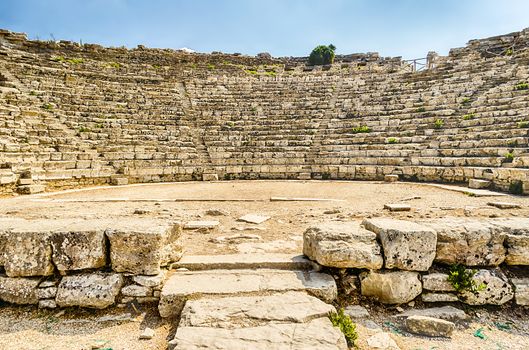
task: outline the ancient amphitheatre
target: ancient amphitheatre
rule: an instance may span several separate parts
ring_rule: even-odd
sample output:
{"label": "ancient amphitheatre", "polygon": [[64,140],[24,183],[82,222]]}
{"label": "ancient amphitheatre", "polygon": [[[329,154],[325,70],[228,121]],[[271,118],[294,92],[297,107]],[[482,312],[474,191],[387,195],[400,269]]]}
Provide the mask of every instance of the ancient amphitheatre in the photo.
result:
{"label": "ancient amphitheatre", "polygon": [[[23,34],[0,30],[0,349],[348,349],[343,333],[331,323],[328,314],[343,308],[356,325],[359,349],[526,349],[529,338],[529,200],[523,195],[529,193],[529,28],[519,32],[469,42],[445,56],[430,54],[423,69],[398,58],[381,58],[375,53],[338,56],[331,66],[307,66],[306,59],[196,53],[140,47],[132,50],[61,41],[31,41]],[[453,277],[458,267],[467,272],[466,279]]]}

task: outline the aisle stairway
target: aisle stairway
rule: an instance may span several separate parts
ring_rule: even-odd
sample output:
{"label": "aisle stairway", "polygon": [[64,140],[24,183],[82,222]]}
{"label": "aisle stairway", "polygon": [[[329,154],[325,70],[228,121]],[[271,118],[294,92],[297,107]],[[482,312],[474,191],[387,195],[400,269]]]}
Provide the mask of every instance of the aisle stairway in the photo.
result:
{"label": "aisle stairway", "polygon": [[164,317],[179,316],[180,320],[174,339],[170,343],[170,348],[182,350],[203,348],[212,349],[347,349],[343,334],[331,324],[327,316],[334,308],[330,303],[337,297],[337,286],[332,276],[314,270],[315,265],[304,257],[283,255],[263,255],[259,256],[245,255],[227,255],[204,257],[185,257],[172,267],[178,268],[167,281],[162,289],[159,307],[160,314]]}

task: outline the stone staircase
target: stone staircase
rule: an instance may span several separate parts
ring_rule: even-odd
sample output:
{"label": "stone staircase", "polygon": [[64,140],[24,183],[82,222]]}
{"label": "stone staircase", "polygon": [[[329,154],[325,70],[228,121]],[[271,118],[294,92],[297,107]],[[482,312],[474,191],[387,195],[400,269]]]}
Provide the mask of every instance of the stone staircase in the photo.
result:
{"label": "stone staircase", "polygon": [[347,349],[345,339],[338,329],[333,327],[328,318],[328,313],[335,310],[329,303],[337,298],[337,286],[332,276],[316,271],[314,263],[302,256],[291,257],[287,255],[267,254],[258,256],[246,255],[195,256],[185,257],[172,267],[178,270],[173,271],[163,287],[160,295],[159,312],[162,317],[178,316],[180,320],[174,339],[169,343],[171,349],[310,349]]}

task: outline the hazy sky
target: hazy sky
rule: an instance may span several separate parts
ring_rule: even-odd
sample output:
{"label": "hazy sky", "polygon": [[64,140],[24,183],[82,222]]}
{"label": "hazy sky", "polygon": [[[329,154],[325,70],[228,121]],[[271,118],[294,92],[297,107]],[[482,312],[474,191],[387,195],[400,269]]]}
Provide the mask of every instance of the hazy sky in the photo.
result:
{"label": "hazy sky", "polygon": [[47,40],[52,38],[101,44],[107,46],[121,46],[134,47],[139,44],[151,47],[175,48],[188,47],[201,52],[221,51],[229,53],[238,52],[251,55],[261,52],[269,52],[275,56],[307,56],[315,45],[333,43],[339,54],[376,51],[385,56],[424,57],[430,49],[446,55],[449,48],[463,46],[468,40],[507,33],[529,27],[529,0],[186,0],[0,0],[0,28],[27,33],[29,37]]}

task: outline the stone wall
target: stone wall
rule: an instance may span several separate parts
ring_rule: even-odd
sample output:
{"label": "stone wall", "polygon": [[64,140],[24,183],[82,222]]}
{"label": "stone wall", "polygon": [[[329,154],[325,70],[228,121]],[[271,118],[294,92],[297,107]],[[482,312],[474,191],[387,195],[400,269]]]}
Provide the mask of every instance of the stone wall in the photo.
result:
{"label": "stone wall", "polygon": [[[415,222],[383,218],[366,219],[362,222],[328,222],[309,228],[304,235],[304,254],[325,267],[338,268],[344,297],[360,289],[360,294],[386,304],[401,304],[410,302],[418,298],[427,303],[446,302],[461,302],[472,305],[501,305],[512,301],[519,305],[529,305],[529,279],[524,271],[529,264],[529,220],[525,218],[491,219],[447,218]],[[473,284],[460,289],[448,279],[450,272],[457,264],[468,272]]]}
{"label": "stone wall", "polygon": [[181,240],[181,224],[155,220],[132,220],[128,218],[123,220],[39,220],[5,219],[0,220],[0,300],[16,304],[35,304],[47,308],[74,306],[97,308],[104,308],[117,303],[127,303],[135,300],[141,302],[157,302],[166,273],[165,267],[181,258],[183,251]]}
{"label": "stone wall", "polygon": [[523,83],[529,80],[528,30],[517,33],[470,42],[465,48],[453,49],[448,57],[438,57],[429,69],[413,73],[407,63],[398,58],[382,58],[375,53],[340,56],[336,64],[322,67],[309,67],[299,58],[274,58],[221,54],[192,54],[173,50],[138,48],[131,50],[68,42],[27,41],[24,35],[0,31],[0,195],[17,191],[23,193],[96,184],[196,180],[215,174],[219,179],[343,179],[376,180],[387,174],[397,174],[405,180],[463,182],[473,178],[490,180],[495,188],[506,190],[516,181],[521,181],[525,192],[529,192],[527,145],[529,91]]}

